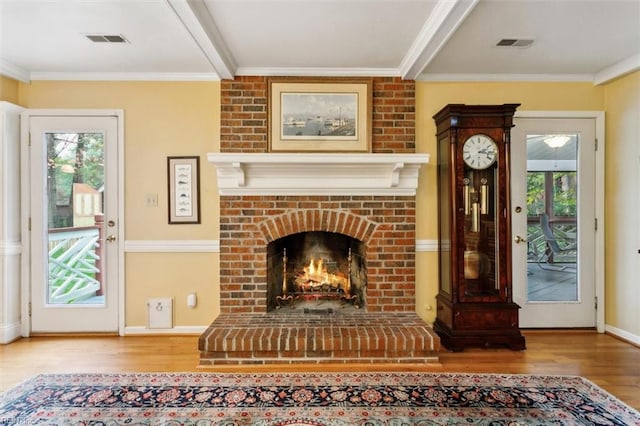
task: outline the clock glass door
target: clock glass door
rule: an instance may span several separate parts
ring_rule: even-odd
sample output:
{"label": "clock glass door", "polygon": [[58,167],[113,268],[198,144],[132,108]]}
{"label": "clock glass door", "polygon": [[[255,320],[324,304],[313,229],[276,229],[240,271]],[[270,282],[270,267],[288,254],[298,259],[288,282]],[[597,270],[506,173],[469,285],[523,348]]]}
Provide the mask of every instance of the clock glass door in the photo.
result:
{"label": "clock glass door", "polygon": [[464,290],[461,295],[462,300],[471,301],[476,298],[492,297],[499,293],[500,285],[498,274],[498,264],[499,255],[496,230],[495,185],[495,168],[491,168],[484,170],[466,170],[463,180],[463,207],[465,212],[464,235]]}
{"label": "clock glass door", "polygon": [[501,292],[500,269],[499,231],[497,214],[499,202],[496,189],[498,182],[498,147],[490,136],[482,134],[475,134],[466,139],[462,146],[462,155],[464,171],[462,179],[462,209],[464,210],[463,257],[464,264],[460,300],[469,302],[488,301],[499,301]]}
{"label": "clock glass door", "polygon": [[513,206],[522,208],[519,213],[513,210],[513,236],[522,238],[522,242],[513,244],[514,267],[513,272],[515,302],[521,305],[520,320],[522,327],[593,327],[595,323],[595,284],[594,223],[595,219],[594,188],[595,161],[593,120],[586,119],[564,120],[518,119],[512,136],[512,182]]}

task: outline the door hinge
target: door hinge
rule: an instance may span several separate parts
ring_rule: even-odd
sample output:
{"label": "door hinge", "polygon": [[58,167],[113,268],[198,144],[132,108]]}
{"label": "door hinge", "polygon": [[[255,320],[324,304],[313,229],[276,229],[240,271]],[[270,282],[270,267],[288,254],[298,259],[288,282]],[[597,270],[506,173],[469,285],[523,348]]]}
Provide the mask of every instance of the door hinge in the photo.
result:
{"label": "door hinge", "polygon": [[32,224],[31,223],[31,217],[29,217],[28,220],[28,231],[31,231]]}
{"label": "door hinge", "polygon": [[598,229],[598,219],[596,218],[594,218],[594,230],[597,231]]}
{"label": "door hinge", "polygon": [[598,151],[598,140],[599,139],[595,138],[595,145],[594,150],[597,151]]}
{"label": "door hinge", "polygon": [[29,133],[28,142],[28,146],[31,147],[32,141],[32,136],[30,132]]}
{"label": "door hinge", "polygon": [[597,296],[595,297],[594,298],[594,309],[597,310],[598,310],[598,300]]}
{"label": "door hinge", "polygon": [[28,314],[30,318],[32,315],[32,302],[29,302],[28,305]]}

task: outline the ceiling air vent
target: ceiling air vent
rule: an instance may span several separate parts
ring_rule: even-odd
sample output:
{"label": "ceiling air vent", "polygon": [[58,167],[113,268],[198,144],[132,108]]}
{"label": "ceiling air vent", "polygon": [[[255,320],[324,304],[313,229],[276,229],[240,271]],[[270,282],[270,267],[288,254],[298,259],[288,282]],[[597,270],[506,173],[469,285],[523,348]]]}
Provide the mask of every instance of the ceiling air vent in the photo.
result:
{"label": "ceiling air vent", "polygon": [[96,34],[85,34],[86,37],[93,42],[100,43],[127,43],[128,41],[121,35],[116,35]]}
{"label": "ceiling air vent", "polygon": [[534,40],[533,38],[504,38],[499,41],[495,46],[504,47],[512,47],[525,48],[529,47],[533,44]]}

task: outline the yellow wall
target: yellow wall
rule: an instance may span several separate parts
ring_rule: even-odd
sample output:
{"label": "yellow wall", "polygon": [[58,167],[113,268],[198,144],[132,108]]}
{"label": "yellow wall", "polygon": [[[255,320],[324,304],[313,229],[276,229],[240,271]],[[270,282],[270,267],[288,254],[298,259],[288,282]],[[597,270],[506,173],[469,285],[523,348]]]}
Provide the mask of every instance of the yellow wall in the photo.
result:
{"label": "yellow wall", "polygon": [[[70,108],[123,109],[125,117],[125,224],[126,240],[215,240],[219,239],[218,202],[215,168],[207,162],[205,153],[219,151],[220,82],[33,82],[29,84],[20,84],[20,104],[28,108]],[[125,258],[126,292],[125,325],[139,327],[146,325],[146,299],[152,297],[175,297],[175,326],[208,325],[219,313],[218,255],[213,253],[127,253]],[[200,155],[201,199],[202,223],[197,225],[167,225],[167,156]],[[186,309],[186,296],[192,292],[197,292],[199,304],[196,309]],[[146,207],[145,194],[158,194],[158,207]]]}
{"label": "yellow wall", "polygon": [[[116,108],[125,110],[125,208],[126,240],[215,240],[219,238],[217,214],[218,200],[214,167],[207,164],[204,153],[219,151],[218,135],[220,102],[220,82],[38,82],[19,84],[3,78],[0,82],[0,98],[30,108]],[[630,209],[607,208],[606,266],[607,323],[640,336],[638,310],[634,308],[640,301],[638,286],[633,280],[637,272],[637,259],[624,253],[636,254],[638,238],[625,231],[636,224],[628,218],[640,209],[638,167],[640,75],[636,73],[603,86],[594,86],[590,83],[454,83],[416,82],[416,151],[431,153],[431,162],[421,172],[417,209],[417,239],[434,242],[437,238],[435,131],[432,116],[447,103],[486,104],[520,103],[519,111],[606,110],[607,145],[606,150],[607,166],[606,185],[608,206],[630,205]],[[126,326],[144,326],[146,322],[146,299],[150,297],[176,297],[176,326],[207,325],[219,314],[218,255],[213,253],[127,253],[126,258]],[[168,225],[166,207],[166,157],[172,155],[201,155],[202,225]],[[429,322],[433,322],[438,271],[436,250],[417,253],[417,312]],[[199,304],[196,310],[186,309],[185,298],[189,292],[197,292]],[[158,208],[144,206],[145,194],[159,194]],[[636,170],[634,180],[629,178],[628,170]],[[635,195],[635,204],[628,200]]]}
{"label": "yellow wall", "polygon": [[2,76],[0,76],[0,101],[4,101],[9,102],[14,104],[18,104],[19,98],[18,93],[19,83],[15,80]]}
{"label": "yellow wall", "polygon": [[640,287],[638,283],[638,256],[637,251],[640,247],[640,232],[638,225],[640,206],[640,71],[606,84],[606,136],[605,159],[606,163],[605,210],[607,227],[605,239],[606,253],[606,312],[606,324],[621,329],[640,337]]}
{"label": "yellow wall", "polygon": [[[604,110],[604,87],[594,87],[592,83],[498,83],[416,82],[416,151],[431,153],[431,161],[421,172],[417,202],[417,239],[422,240],[437,240],[436,179],[436,151],[435,126],[432,116],[448,103],[484,104],[521,103],[517,111],[596,110]],[[435,319],[435,297],[437,293],[438,268],[436,251],[418,253],[417,258],[416,309],[418,314],[431,324]]]}

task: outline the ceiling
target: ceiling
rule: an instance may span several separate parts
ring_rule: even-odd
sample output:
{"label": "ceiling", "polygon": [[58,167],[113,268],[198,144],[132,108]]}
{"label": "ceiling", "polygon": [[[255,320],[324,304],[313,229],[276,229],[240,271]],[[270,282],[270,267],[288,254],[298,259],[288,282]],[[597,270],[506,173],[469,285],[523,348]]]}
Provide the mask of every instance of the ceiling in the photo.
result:
{"label": "ceiling", "polygon": [[[22,81],[41,80],[218,80],[243,75],[332,76],[398,76],[406,79],[435,81],[587,81],[600,84],[640,68],[640,0],[23,0],[0,0],[0,74]],[[86,35],[122,36],[124,43],[91,42]],[[533,40],[529,47],[495,46],[502,39]]]}

